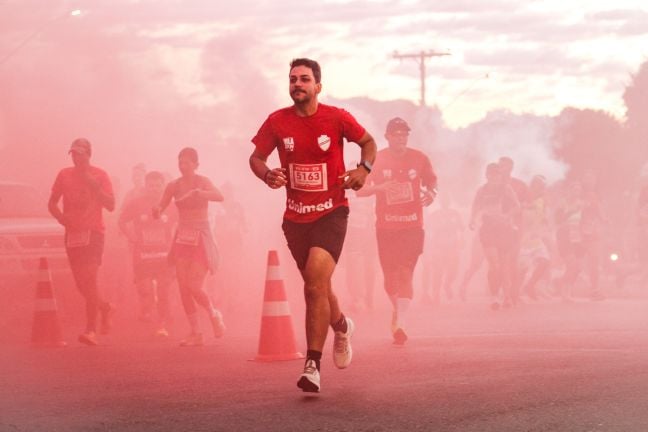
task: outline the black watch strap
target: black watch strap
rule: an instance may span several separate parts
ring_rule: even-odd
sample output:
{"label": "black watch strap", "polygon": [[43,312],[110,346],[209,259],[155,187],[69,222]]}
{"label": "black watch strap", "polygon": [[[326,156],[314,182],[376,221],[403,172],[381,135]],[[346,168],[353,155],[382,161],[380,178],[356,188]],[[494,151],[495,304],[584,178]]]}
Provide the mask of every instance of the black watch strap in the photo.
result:
{"label": "black watch strap", "polygon": [[367,171],[369,174],[372,170],[372,166],[368,161],[364,160],[357,165],[357,167],[363,166]]}

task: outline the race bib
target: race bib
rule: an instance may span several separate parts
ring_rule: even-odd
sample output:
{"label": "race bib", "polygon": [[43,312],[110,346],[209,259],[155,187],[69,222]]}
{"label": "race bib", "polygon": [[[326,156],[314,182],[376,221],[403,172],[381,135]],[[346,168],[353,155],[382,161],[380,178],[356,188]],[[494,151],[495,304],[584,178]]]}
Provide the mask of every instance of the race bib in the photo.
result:
{"label": "race bib", "polygon": [[80,231],[68,231],[66,234],[66,246],[69,248],[74,248],[88,246],[90,243],[90,230],[82,230]]}
{"label": "race bib", "polygon": [[289,164],[289,170],[291,185],[293,189],[310,192],[320,192],[328,190],[327,177],[327,165],[323,163],[321,164]]}
{"label": "race bib", "polygon": [[175,242],[178,244],[193,246],[198,246],[200,239],[200,231],[196,229],[179,227],[176,234],[176,238]]}
{"label": "race bib", "polygon": [[406,203],[414,201],[414,196],[411,182],[398,182],[400,183],[395,183],[389,186],[386,191],[386,201],[388,205],[392,205]]}

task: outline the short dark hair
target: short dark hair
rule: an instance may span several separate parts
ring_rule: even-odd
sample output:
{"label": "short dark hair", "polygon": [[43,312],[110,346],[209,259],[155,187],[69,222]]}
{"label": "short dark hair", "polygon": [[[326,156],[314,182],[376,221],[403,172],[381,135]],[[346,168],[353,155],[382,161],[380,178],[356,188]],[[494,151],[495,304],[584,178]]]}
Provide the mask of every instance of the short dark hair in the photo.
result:
{"label": "short dark hair", "polygon": [[489,163],[486,167],[486,173],[489,174],[494,174],[501,175],[502,173],[500,165],[497,163]]}
{"label": "short dark hair", "polygon": [[306,58],[296,58],[291,61],[290,66],[290,71],[295,67],[300,66],[304,66],[309,68],[312,70],[316,83],[321,83],[321,70],[320,66],[317,61]]}
{"label": "short dark hair", "polygon": [[196,149],[191,147],[184,147],[179,153],[177,158],[186,157],[190,159],[195,163],[198,163],[198,153]]}
{"label": "short dark hair", "polygon": [[165,180],[164,176],[161,172],[157,171],[149,171],[145,176],[145,182],[160,181],[165,182]]}

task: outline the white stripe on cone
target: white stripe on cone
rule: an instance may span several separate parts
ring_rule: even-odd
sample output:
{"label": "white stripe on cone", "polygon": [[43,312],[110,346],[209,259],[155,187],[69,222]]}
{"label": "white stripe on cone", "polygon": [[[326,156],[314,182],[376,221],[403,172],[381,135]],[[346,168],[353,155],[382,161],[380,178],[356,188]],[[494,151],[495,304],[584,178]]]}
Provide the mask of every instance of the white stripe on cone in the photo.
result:
{"label": "white stripe on cone", "polygon": [[40,298],[35,300],[35,312],[56,311],[57,307],[56,300],[52,298]]}
{"label": "white stripe on cone", "polygon": [[290,316],[289,303],[286,301],[266,301],[263,305],[263,309],[262,316],[271,316],[275,317],[284,316]]}
{"label": "white stripe on cone", "polygon": [[281,280],[280,267],[278,266],[268,266],[267,268],[266,277],[266,281],[272,281]]}

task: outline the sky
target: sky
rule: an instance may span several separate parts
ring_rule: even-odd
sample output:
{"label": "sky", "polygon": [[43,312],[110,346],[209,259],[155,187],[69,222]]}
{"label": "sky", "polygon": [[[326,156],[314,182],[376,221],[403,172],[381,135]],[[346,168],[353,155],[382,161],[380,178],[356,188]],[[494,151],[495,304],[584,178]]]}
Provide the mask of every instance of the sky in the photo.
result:
{"label": "sky", "polygon": [[[624,109],[621,93],[640,64],[648,58],[648,7],[643,0],[598,1],[560,0],[519,2],[504,0],[372,1],[332,0],[306,3],[293,0],[268,1],[158,0],[0,0],[0,7],[5,35],[0,57],[42,26],[46,28],[15,54],[21,57],[57,26],[67,26],[72,18],[101,23],[102,32],[129,37],[141,61],[147,58],[163,66],[173,86],[195,106],[211,106],[238,97],[227,86],[227,79],[215,90],[204,71],[205,58],[229,51],[222,59],[210,59],[216,68],[227,68],[230,56],[253,65],[257,72],[229,71],[229,80],[244,80],[280,103],[288,104],[285,87],[286,65],[292,57],[307,56],[319,60],[323,68],[324,97],[346,98],[364,96],[380,100],[406,99],[418,102],[420,98],[419,68],[416,59],[395,59],[393,53],[415,53],[431,50],[452,55],[427,59],[426,100],[440,109],[447,127],[460,128],[483,118],[489,111],[497,110],[553,116],[567,106],[601,109],[623,118]],[[79,7],[84,13],[79,17],[68,17],[67,12]]]}

